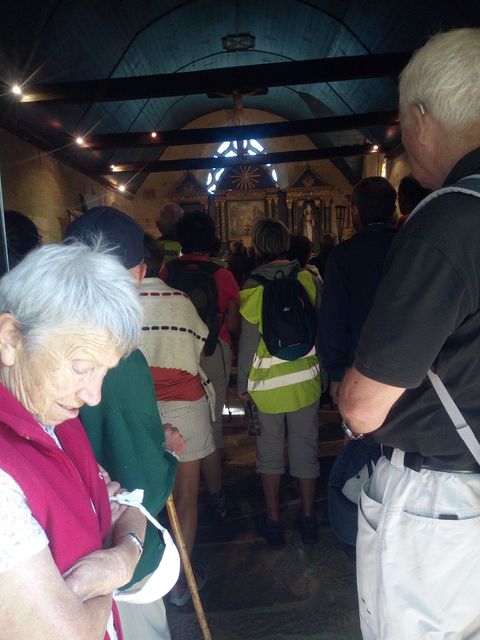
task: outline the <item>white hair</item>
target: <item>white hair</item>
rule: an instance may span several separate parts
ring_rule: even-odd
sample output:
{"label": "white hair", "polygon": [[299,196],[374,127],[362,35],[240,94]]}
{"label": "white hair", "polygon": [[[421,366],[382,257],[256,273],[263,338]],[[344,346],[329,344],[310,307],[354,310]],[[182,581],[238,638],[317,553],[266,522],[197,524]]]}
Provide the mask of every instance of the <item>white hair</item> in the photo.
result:
{"label": "white hair", "polygon": [[98,241],[93,247],[78,243],[48,245],[30,252],[17,266],[0,279],[0,312],[13,314],[19,329],[24,337],[26,350],[33,350],[43,342],[52,331],[91,331],[109,334],[117,348],[125,355],[131,352],[138,344],[142,313],[138,292],[133,277],[112,252],[111,248]]}
{"label": "white hair", "polygon": [[403,118],[408,118],[409,107],[415,104],[420,105],[446,128],[463,129],[474,122],[480,123],[480,28],[462,28],[434,35],[424,47],[415,52],[410,61],[400,75],[400,110]]}

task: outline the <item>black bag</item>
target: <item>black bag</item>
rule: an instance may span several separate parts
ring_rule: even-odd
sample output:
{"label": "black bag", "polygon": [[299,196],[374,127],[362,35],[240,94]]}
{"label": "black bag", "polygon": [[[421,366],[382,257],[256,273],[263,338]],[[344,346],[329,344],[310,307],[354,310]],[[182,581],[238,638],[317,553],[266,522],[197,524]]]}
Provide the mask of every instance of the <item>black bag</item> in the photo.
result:
{"label": "black bag", "polygon": [[328,509],[330,525],[337,537],[343,542],[354,547],[356,542],[358,527],[358,504],[361,488],[366,481],[373,474],[374,468],[381,455],[381,446],[369,436],[358,440],[350,440],[337,457],[330,472],[328,482]]}
{"label": "black bag", "polygon": [[182,291],[189,296],[200,317],[208,327],[209,333],[204,349],[205,356],[212,355],[215,350],[221,325],[221,320],[218,299],[218,290],[214,275],[220,266],[209,261],[193,261],[175,260],[168,263],[168,274],[166,282],[171,287]]}
{"label": "black bag", "polygon": [[262,328],[262,337],[270,354],[284,360],[295,360],[308,354],[315,344],[317,328],[317,323],[315,310],[306,291],[297,278],[298,269],[294,268],[287,276],[284,271],[277,271],[272,280],[256,274],[250,275],[253,279],[263,285]]}

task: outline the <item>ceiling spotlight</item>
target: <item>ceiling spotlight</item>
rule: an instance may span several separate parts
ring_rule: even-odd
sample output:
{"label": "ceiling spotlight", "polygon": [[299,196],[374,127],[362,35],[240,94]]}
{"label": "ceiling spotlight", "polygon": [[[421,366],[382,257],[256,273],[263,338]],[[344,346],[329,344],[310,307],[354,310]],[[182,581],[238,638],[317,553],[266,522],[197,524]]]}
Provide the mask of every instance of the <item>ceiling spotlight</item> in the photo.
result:
{"label": "ceiling spotlight", "polygon": [[375,152],[377,152],[379,149],[379,145],[375,144],[372,147],[372,151]]}
{"label": "ceiling spotlight", "polygon": [[82,137],[78,136],[75,140],[76,144],[81,146],[82,145],[84,144],[84,139]]}
{"label": "ceiling spotlight", "polygon": [[114,171],[115,171],[117,167],[116,166],[115,164],[111,164],[110,167],[111,170]]}
{"label": "ceiling spotlight", "polygon": [[12,93],[19,96],[20,95],[22,95],[22,91],[21,87],[17,84],[14,84],[11,89]]}
{"label": "ceiling spotlight", "polygon": [[118,190],[121,192],[125,192],[126,190],[126,186],[122,184],[118,185]]}
{"label": "ceiling spotlight", "polygon": [[150,135],[151,137],[151,138],[155,139],[157,137],[157,133],[154,131],[152,131]]}

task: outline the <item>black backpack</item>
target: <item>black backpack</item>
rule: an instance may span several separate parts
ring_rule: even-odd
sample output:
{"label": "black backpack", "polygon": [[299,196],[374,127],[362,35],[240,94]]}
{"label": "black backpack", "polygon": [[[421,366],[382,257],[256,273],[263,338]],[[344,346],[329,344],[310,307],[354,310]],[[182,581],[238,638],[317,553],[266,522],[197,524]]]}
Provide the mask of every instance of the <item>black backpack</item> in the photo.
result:
{"label": "black backpack", "polygon": [[308,354],[315,344],[317,329],[317,323],[315,310],[306,291],[297,278],[298,269],[294,268],[287,276],[283,270],[277,271],[272,280],[256,274],[251,275],[252,279],[260,283],[264,288],[263,294],[262,321],[263,330],[262,337],[270,354],[284,360],[295,360]]}
{"label": "black backpack", "polygon": [[168,263],[168,274],[166,282],[170,287],[181,290],[189,296],[199,315],[209,329],[209,334],[204,348],[205,356],[211,356],[215,350],[221,325],[221,320],[218,301],[218,288],[213,274],[221,267],[209,261],[185,260],[175,260]]}

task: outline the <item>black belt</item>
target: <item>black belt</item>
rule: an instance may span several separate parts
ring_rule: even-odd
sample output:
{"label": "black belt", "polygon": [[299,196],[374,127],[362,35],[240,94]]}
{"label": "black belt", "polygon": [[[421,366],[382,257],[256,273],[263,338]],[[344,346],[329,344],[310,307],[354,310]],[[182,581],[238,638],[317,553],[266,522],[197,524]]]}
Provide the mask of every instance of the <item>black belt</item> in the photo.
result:
{"label": "black belt", "polygon": [[[451,473],[469,473],[480,474],[480,466],[475,462],[468,464],[463,463],[461,468],[456,468],[454,464],[443,463],[437,459],[424,457],[420,453],[414,452],[404,452],[404,458],[403,462],[404,466],[414,471],[418,472],[422,469],[426,469]],[[381,445],[383,454],[388,460],[392,459],[394,448],[386,445]]]}

